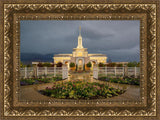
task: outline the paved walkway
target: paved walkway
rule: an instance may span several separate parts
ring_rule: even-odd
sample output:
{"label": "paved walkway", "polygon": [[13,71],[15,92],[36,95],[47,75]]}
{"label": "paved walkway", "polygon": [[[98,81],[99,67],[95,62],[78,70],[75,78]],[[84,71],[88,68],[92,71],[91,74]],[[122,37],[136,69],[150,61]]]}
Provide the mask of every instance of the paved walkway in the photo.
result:
{"label": "paved walkway", "polygon": [[[43,95],[38,92],[38,90],[41,90],[46,88],[47,87],[52,87],[53,83],[46,83],[42,84],[32,85],[25,86],[21,86],[20,89],[20,96],[19,100],[22,101],[30,101],[30,100],[34,101],[41,100],[39,101],[44,101],[52,99],[54,99],[55,98],[48,97]],[[108,83],[111,88],[111,86],[113,87],[123,89],[127,89],[127,90],[124,94],[116,96],[111,98],[107,98],[107,100],[112,101],[126,101],[124,100],[131,101],[136,101],[134,100],[139,101],[140,99],[140,87],[135,85],[120,84],[116,83]],[[66,80],[63,81],[71,81],[76,79],[80,79],[87,80],[91,82],[97,82],[104,83],[104,81],[100,81],[98,80],[92,79],[93,77],[88,74],[81,73],[79,74],[73,74]]]}

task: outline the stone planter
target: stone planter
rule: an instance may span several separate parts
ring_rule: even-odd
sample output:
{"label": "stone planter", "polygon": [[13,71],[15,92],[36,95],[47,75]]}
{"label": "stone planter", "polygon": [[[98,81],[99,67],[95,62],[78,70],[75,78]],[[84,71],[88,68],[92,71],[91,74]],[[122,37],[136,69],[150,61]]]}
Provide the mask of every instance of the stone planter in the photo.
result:
{"label": "stone planter", "polygon": [[86,71],[90,71],[91,68],[90,67],[86,67],[85,71],[86,69]]}
{"label": "stone planter", "polygon": [[72,71],[75,71],[76,67],[70,67],[71,72]]}

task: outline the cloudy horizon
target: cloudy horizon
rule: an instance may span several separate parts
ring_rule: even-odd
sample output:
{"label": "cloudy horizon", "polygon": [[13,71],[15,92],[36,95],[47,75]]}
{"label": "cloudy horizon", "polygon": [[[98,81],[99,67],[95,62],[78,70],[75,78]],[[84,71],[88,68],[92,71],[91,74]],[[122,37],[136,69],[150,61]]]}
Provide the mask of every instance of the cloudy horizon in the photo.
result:
{"label": "cloudy horizon", "polygon": [[21,53],[34,53],[41,54],[64,53],[72,53],[73,48],[77,48],[79,30],[79,26],[81,26],[81,33],[83,42],[83,46],[84,48],[88,48],[88,53],[99,53],[106,54],[108,58],[112,60],[113,61],[139,61],[140,51],[140,21],[138,20],[82,20],[57,20],[22,20],[20,23],[20,38],[21,42],[20,47]]}

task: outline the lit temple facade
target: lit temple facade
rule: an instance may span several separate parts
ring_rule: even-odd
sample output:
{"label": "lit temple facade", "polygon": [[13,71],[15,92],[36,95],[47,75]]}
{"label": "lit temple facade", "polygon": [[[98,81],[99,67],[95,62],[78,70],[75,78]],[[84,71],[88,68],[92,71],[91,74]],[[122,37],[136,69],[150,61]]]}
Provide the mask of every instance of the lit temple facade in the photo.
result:
{"label": "lit temple facade", "polygon": [[89,62],[93,63],[92,64],[92,68],[94,64],[102,63],[106,64],[107,58],[108,57],[104,54],[88,54],[87,48],[84,48],[82,43],[81,28],[80,26],[79,30],[78,43],[77,48],[73,48],[73,50],[72,54],[55,54],[53,58],[54,59],[54,63],[57,64],[59,62],[64,63],[62,64],[67,64],[69,68],[69,65],[71,62],[76,64],[76,65],[79,69],[83,70],[83,66],[87,64]]}

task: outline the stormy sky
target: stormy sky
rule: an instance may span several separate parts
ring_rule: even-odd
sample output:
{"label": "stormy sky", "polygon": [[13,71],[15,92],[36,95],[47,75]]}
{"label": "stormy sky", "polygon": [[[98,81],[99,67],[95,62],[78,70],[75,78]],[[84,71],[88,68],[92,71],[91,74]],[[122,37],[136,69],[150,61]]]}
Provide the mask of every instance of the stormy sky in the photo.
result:
{"label": "stormy sky", "polygon": [[118,21],[120,20],[87,20],[83,21],[77,20],[72,21],[62,20],[22,20],[20,23],[20,37],[21,43],[20,50],[21,48],[21,53],[35,53],[42,54],[67,53],[72,53],[72,49],[76,47],[77,47],[79,30],[79,26],[81,26],[81,31],[83,42],[83,47],[88,48],[88,52],[91,53],[99,53],[106,54],[108,58],[112,60],[113,61],[139,61],[139,57],[140,37],[140,21],[138,20],[124,20]]}

